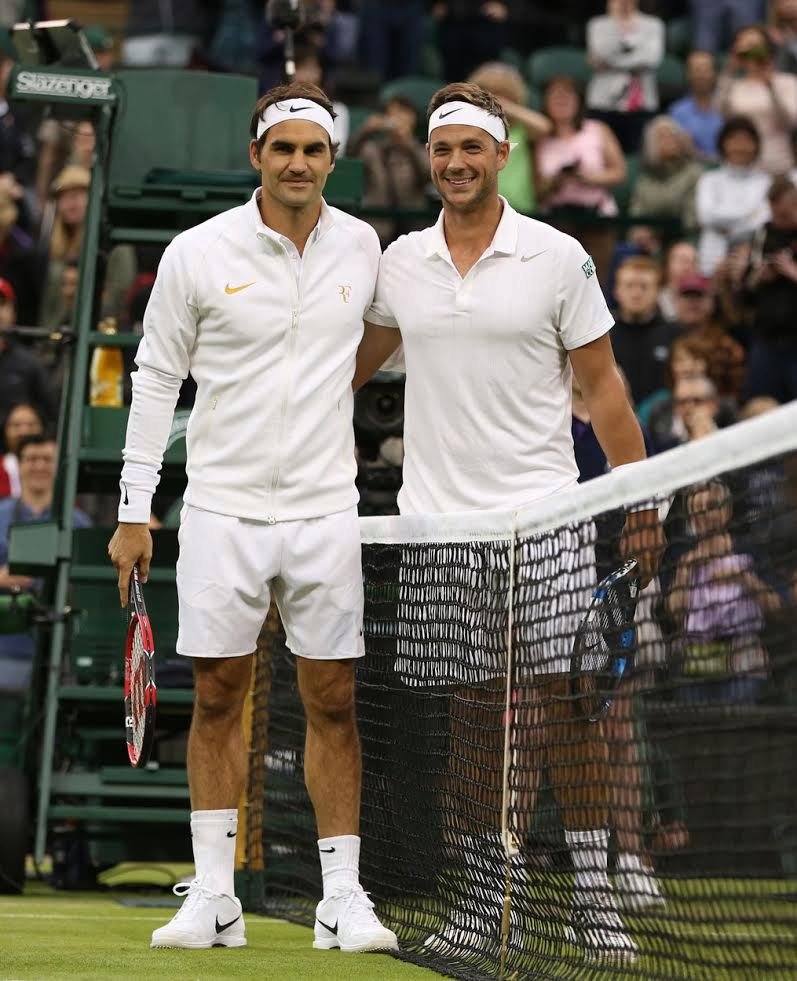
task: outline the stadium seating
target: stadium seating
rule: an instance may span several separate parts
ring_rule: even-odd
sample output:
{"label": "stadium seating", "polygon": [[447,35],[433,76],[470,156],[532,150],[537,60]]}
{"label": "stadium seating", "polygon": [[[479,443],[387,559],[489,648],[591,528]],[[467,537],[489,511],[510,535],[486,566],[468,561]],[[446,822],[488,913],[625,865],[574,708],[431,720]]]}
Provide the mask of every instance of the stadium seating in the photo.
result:
{"label": "stadium seating", "polygon": [[682,58],[686,56],[691,49],[692,33],[692,22],[690,17],[683,17],[670,20],[666,24],[666,48],[667,52]]}
{"label": "stadium seating", "polygon": [[687,85],[685,67],[683,61],[675,55],[666,53],[656,73],[659,90],[660,101],[663,107],[682,96],[686,90]]}
{"label": "stadium seating", "polygon": [[530,83],[540,88],[544,88],[548,81],[555,76],[564,75],[574,77],[581,85],[586,85],[592,74],[592,70],[587,60],[587,55],[584,49],[571,46],[553,46],[538,50],[530,55],[526,64],[526,74]]}
{"label": "stadium seating", "polygon": [[379,94],[382,105],[395,95],[400,95],[411,101],[418,113],[420,119],[425,119],[426,109],[433,94],[446,84],[443,79],[418,76],[406,76],[394,80],[382,86]]}
{"label": "stadium seating", "polygon": [[[249,162],[246,139],[252,107],[257,99],[256,81],[248,77],[164,69],[144,72],[120,71],[117,76],[120,93],[120,106],[114,126],[108,173],[107,213],[113,241],[167,241],[180,230],[248,199],[257,183],[257,174]],[[362,197],[362,163],[340,159],[327,185],[327,200],[344,206],[356,204]]]}

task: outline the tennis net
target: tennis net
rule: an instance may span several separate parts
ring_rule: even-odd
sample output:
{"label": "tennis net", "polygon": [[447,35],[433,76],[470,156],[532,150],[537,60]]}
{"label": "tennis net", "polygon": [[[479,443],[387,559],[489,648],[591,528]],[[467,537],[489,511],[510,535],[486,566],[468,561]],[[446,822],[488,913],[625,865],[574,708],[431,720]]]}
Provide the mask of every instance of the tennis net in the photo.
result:
{"label": "tennis net", "polygon": [[[792,978],[797,970],[797,403],[517,512],[362,519],[367,658],[358,667],[358,711],[363,749],[362,877],[384,921],[400,935],[402,957],[459,978]],[[291,657],[281,641],[272,644],[268,687],[255,698],[268,701],[253,754],[250,802],[262,848],[257,909],[311,923],[320,888],[313,820],[302,777],[303,728]],[[668,539],[659,574],[638,598],[630,647],[600,628],[586,645],[600,672],[585,658],[578,673],[570,654],[597,582],[621,564],[620,541],[626,511],[642,503],[659,506]],[[584,689],[600,694],[598,718],[585,711]]]}

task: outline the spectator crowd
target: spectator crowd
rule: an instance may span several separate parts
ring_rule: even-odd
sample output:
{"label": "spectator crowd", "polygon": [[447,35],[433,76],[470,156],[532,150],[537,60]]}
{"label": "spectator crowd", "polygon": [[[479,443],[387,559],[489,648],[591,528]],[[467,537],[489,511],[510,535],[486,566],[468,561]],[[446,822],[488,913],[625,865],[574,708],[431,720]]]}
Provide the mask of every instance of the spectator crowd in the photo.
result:
{"label": "spectator crowd", "polygon": [[[494,93],[506,111],[513,149],[499,188],[511,205],[577,236],[590,254],[614,311],[613,345],[652,454],[704,436],[745,416],[797,398],[797,337],[792,326],[797,293],[797,0],[562,0],[556,5],[515,0],[396,0],[308,0],[296,43],[296,78],[322,85],[334,101],[340,155],[362,159],[365,181],[363,216],[371,219],[384,247],[399,235],[432,223],[436,206],[424,144],[425,108],[430,95],[445,82],[466,79]],[[17,328],[37,327],[56,332],[73,318],[94,150],[93,126],[5,98],[16,54],[7,27],[23,16],[47,17],[48,3],[11,3],[0,6],[0,498],[20,495],[19,440],[28,433],[51,433],[55,428],[61,375],[57,350]],[[126,4],[126,28],[115,32],[97,24],[85,30],[100,69],[163,67],[250,73],[264,91],[282,78],[284,33],[270,26],[263,3],[255,0],[183,0],[166,5],[154,0]],[[154,247],[118,245],[102,258],[103,285],[95,318],[138,332],[161,250]]]}
{"label": "spectator crowd", "polygon": [[[576,235],[591,255],[616,314],[615,350],[643,422],[650,424],[652,452],[695,437],[696,430],[666,410],[677,383],[712,385],[721,406],[711,425],[728,425],[749,398],[766,397],[781,403],[797,397],[797,345],[789,322],[797,284],[797,140],[797,0],[589,0],[551,5],[536,2],[308,0],[296,43],[296,78],[323,85],[335,101],[340,154],[362,159],[365,178],[364,206],[385,246],[398,235],[430,223],[435,207],[424,146],[425,103],[443,82],[468,78],[496,95],[507,113],[514,149],[499,188],[511,205]],[[91,123],[63,119],[4,98],[16,54],[5,28],[23,15],[48,16],[47,2],[4,5],[0,49],[0,412],[3,420],[17,403],[31,404],[50,429],[55,421],[60,373],[52,350],[12,329],[19,325],[57,330],[72,320],[94,147]],[[165,7],[154,0],[127,4],[124,31],[91,26],[86,31],[100,69],[124,66],[249,71],[264,89],[281,79],[284,33],[271,27],[261,2],[186,0]],[[137,330],[159,256],[149,248],[117,245],[106,258],[99,320],[112,318],[122,330]]]}

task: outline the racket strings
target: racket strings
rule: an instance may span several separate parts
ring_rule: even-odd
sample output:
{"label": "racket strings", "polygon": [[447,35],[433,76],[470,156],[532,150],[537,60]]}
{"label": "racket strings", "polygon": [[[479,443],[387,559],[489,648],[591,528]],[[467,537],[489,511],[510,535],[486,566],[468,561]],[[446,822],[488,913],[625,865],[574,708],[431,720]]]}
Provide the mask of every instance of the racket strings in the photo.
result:
{"label": "racket strings", "polygon": [[146,684],[146,654],[143,639],[143,635],[140,623],[136,622],[134,627],[131,650],[131,669],[130,688],[133,744],[137,755],[142,750],[146,725],[146,704],[145,700]]}
{"label": "racket strings", "polygon": [[[620,646],[619,639],[621,634],[633,625],[634,602],[631,589],[625,584],[617,584],[608,588],[604,600],[591,611],[584,625],[581,649],[581,671],[586,675],[601,674],[607,672]],[[595,679],[584,678],[584,686],[592,690],[595,686]]]}

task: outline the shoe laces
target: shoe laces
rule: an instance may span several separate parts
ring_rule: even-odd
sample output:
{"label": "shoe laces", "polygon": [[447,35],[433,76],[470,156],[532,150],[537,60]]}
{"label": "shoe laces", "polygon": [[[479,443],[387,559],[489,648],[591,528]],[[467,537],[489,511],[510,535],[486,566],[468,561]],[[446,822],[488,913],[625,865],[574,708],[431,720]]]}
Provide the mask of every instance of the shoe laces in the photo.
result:
{"label": "shoe laces", "polygon": [[185,897],[184,902],[173,919],[178,919],[188,915],[192,915],[199,909],[213,899],[218,898],[219,894],[207,887],[201,879],[195,879],[189,882],[180,882],[173,887],[173,893],[179,897]]}
{"label": "shoe laces", "polygon": [[348,912],[352,911],[373,923],[379,922],[374,911],[374,903],[369,899],[369,894],[360,887],[343,892],[335,893],[329,898],[341,904],[340,911]]}

